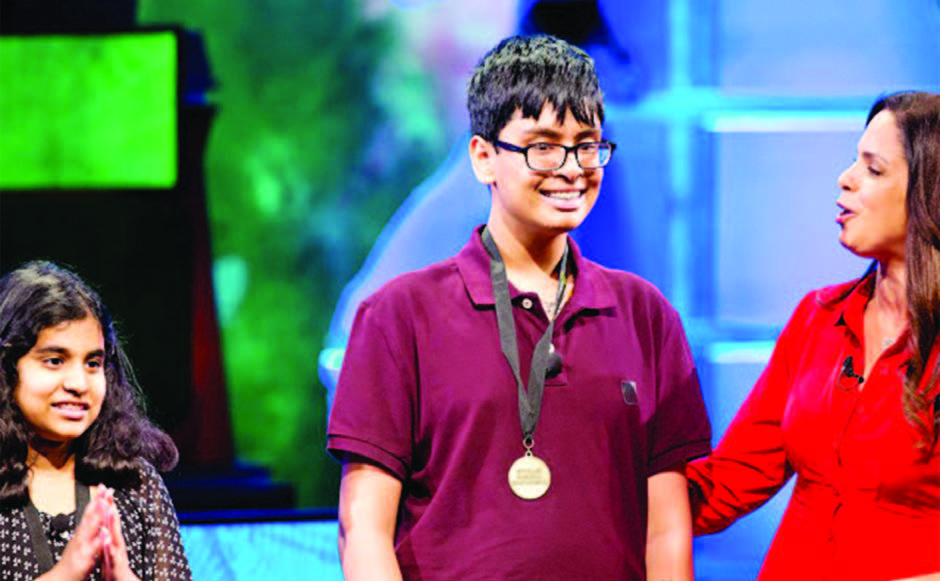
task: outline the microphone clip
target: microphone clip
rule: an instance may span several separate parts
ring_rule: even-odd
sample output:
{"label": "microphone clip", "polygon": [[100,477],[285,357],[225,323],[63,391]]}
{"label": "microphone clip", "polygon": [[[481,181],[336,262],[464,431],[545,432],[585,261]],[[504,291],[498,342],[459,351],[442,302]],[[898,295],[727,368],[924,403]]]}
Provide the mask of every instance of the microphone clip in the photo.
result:
{"label": "microphone clip", "polygon": [[856,373],[854,369],[854,361],[852,356],[847,356],[843,361],[841,366],[842,368],[837,378],[837,387],[844,391],[849,391],[858,387],[864,382],[864,377]]}

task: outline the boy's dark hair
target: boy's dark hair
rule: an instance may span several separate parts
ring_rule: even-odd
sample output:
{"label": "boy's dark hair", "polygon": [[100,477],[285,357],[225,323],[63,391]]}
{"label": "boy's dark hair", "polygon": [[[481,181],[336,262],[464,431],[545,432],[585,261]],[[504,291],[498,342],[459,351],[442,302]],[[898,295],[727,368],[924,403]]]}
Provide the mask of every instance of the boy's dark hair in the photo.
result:
{"label": "boy's dark hair", "polygon": [[565,115],[570,111],[578,122],[587,124],[604,123],[604,102],[593,60],[586,52],[556,37],[545,35],[515,36],[503,40],[482,59],[475,69],[468,85],[468,107],[471,123],[471,132],[493,143],[518,108],[524,118],[538,118],[545,104],[550,103],[557,113],[558,122],[563,123]]}

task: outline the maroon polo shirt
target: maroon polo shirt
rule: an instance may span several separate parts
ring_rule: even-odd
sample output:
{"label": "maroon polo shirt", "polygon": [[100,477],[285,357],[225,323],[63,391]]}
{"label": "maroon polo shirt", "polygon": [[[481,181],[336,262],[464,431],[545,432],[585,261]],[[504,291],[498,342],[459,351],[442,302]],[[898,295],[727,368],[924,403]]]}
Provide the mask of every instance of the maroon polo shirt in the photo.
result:
{"label": "maroon polo shirt", "polygon": [[[501,351],[487,255],[477,229],[468,245],[453,258],[396,278],[362,303],[358,310],[344,360],[328,430],[328,450],[339,459],[351,452],[381,465],[404,483],[394,545],[405,580],[645,580],[644,560],[647,523],[647,477],[680,462],[709,452],[710,430],[687,341],[677,313],[651,284],[629,273],[607,269],[584,258],[572,240],[571,251],[575,290],[556,320],[553,342],[564,361],[561,373],[547,380],[533,451],[550,466],[551,488],[538,500],[516,498],[507,482],[508,469],[523,453],[515,378]],[[523,379],[527,383],[532,350],[549,323],[535,293],[521,293],[510,286]]]}

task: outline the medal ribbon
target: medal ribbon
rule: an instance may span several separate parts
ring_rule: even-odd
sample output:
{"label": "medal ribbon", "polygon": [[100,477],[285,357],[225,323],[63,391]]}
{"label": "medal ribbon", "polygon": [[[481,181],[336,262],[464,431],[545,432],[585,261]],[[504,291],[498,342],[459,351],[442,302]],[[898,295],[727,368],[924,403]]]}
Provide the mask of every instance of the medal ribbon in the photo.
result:
{"label": "medal ribbon", "polygon": [[550,317],[548,328],[537,343],[533,353],[528,384],[528,390],[524,388],[520,373],[520,366],[515,324],[512,313],[506,268],[498,249],[488,229],[484,228],[481,237],[484,245],[491,258],[490,269],[501,347],[503,353],[512,370],[517,383],[520,420],[524,444],[528,450],[532,445],[532,439],[539,416],[549,358],[554,321],[561,305],[566,286],[566,269],[568,253],[567,241],[559,269],[559,281],[554,310]]}

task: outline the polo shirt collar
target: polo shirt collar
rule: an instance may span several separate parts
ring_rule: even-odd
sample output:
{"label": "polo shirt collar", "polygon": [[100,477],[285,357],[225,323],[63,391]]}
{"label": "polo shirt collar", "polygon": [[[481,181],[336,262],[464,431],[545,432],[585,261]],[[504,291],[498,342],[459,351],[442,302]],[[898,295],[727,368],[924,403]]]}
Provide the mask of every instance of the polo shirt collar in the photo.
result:
{"label": "polo shirt collar", "polygon": [[[484,224],[474,230],[469,242],[455,257],[457,267],[472,301],[476,305],[493,305],[494,301],[490,276],[490,257],[483,244],[481,236]],[[583,257],[578,246],[571,236],[568,236],[569,248],[569,257],[576,280],[575,291],[569,302],[576,309],[588,308],[599,309],[615,306],[615,298],[611,289],[598,276],[598,266]]]}

